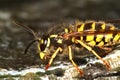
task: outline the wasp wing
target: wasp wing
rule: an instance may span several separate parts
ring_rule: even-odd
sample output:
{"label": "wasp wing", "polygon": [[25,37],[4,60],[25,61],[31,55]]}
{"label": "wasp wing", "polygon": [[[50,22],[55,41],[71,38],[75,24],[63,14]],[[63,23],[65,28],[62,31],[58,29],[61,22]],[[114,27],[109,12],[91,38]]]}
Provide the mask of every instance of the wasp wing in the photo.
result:
{"label": "wasp wing", "polygon": [[111,34],[115,34],[120,33],[120,30],[118,29],[114,30],[93,30],[95,31],[88,30],[77,32],[73,32],[64,34],[63,37],[65,38],[78,37],[82,36],[95,35],[102,35]]}

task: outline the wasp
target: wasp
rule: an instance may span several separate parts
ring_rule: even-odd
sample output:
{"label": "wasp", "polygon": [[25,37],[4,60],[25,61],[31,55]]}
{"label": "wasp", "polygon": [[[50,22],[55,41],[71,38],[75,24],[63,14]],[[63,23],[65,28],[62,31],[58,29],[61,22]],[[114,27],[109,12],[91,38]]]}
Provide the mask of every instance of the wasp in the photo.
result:
{"label": "wasp", "polygon": [[[84,75],[84,71],[83,73],[82,69],[78,68],[78,65],[74,62],[72,54],[73,54],[72,49],[73,45],[78,47],[81,48],[81,46],[88,50],[89,51],[94,55],[100,60],[101,60],[108,70],[112,69],[111,68],[109,64],[105,59],[104,61],[100,55],[99,57],[99,53],[96,52],[93,48],[93,47],[97,47],[102,49],[108,52],[112,51],[113,47],[112,46],[120,43],[120,30],[113,25],[112,23],[116,23],[120,21],[118,20],[110,20],[106,21],[84,21],[86,22],[77,21],[73,24],[71,24],[67,27],[62,30],[61,32],[49,34],[50,35],[43,35],[42,37],[38,37],[33,30],[29,28],[24,25],[21,26],[23,26],[31,33],[32,33],[35,38],[26,48],[25,51],[26,54],[29,48],[33,43],[37,42],[37,47],[40,58],[41,59],[45,59],[45,56],[46,58],[48,54],[52,54],[50,58],[48,63],[45,68],[47,70],[49,68],[57,54],[65,52],[64,51],[64,49],[67,49],[67,54],[69,55],[69,59],[76,69],[80,74],[81,76]],[[22,24],[16,23],[20,25]],[[61,29],[59,28],[58,28],[56,29]]]}

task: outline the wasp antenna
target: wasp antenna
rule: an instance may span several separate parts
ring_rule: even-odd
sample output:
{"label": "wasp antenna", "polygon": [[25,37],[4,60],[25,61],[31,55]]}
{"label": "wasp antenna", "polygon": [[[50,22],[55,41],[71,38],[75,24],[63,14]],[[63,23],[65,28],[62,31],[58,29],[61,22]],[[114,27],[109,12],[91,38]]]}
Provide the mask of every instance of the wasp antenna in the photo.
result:
{"label": "wasp antenna", "polygon": [[28,50],[32,45],[33,44],[37,41],[38,41],[40,40],[36,39],[32,41],[27,45],[27,46],[24,52],[24,54],[27,54]]}
{"label": "wasp antenna", "polygon": [[120,23],[120,19],[117,19],[113,20],[107,20],[104,22],[111,23]]}
{"label": "wasp antenna", "polygon": [[37,37],[34,31],[30,28],[23,24],[22,24],[19,22],[15,20],[13,20],[13,22],[14,24],[24,28],[27,32],[31,33],[35,38],[36,40],[37,38]]}

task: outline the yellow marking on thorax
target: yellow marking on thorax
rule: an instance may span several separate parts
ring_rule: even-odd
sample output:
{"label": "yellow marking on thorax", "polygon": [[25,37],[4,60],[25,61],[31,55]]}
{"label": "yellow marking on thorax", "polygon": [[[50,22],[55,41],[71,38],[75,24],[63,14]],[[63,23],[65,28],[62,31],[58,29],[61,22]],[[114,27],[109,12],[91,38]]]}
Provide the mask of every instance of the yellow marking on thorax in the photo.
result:
{"label": "yellow marking on thorax", "polygon": [[90,41],[94,40],[94,35],[90,35],[86,36],[86,41]]}
{"label": "yellow marking on thorax", "polygon": [[112,37],[113,39],[113,34],[106,34],[105,37],[105,42],[109,42]]}
{"label": "yellow marking on thorax", "polygon": [[97,45],[96,44],[96,42],[95,41],[91,41],[87,43],[90,45],[93,46]]}
{"label": "yellow marking on thorax", "polygon": [[65,33],[68,33],[68,29],[66,27],[64,30]]}
{"label": "yellow marking on thorax", "polygon": [[50,34],[50,38],[57,37],[59,35],[53,35],[55,34],[51,35]]}
{"label": "yellow marking on thorax", "polygon": [[120,34],[118,32],[118,35],[117,33],[113,39],[114,42],[118,41],[119,37],[120,39]]}
{"label": "yellow marking on thorax", "polygon": [[102,40],[103,36],[102,34],[100,35],[96,35],[96,42],[100,42]]}
{"label": "yellow marking on thorax", "polygon": [[78,32],[83,31],[84,27],[85,24],[83,22],[80,28],[78,28]]}

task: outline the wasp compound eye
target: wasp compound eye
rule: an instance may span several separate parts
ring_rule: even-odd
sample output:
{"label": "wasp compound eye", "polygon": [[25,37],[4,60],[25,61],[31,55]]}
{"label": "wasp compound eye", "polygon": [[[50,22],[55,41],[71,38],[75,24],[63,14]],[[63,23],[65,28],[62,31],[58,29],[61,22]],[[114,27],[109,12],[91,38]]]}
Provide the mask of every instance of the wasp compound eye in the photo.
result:
{"label": "wasp compound eye", "polygon": [[42,38],[40,45],[41,52],[42,51],[44,51],[46,47],[47,43],[47,40],[43,40]]}

